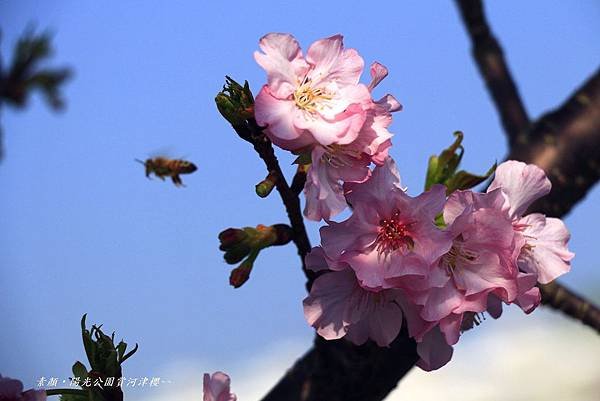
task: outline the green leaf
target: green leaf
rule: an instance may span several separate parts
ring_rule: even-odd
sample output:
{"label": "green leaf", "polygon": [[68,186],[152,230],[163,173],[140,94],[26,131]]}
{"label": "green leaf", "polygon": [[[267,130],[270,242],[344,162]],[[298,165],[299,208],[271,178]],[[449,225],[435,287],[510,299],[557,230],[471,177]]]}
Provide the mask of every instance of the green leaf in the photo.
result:
{"label": "green leaf", "polygon": [[124,341],[120,341],[116,348],[118,353],[118,358],[121,362],[123,360],[123,356],[125,353],[127,346],[127,345]]}
{"label": "green leaf", "polygon": [[88,372],[86,367],[79,361],[78,361],[73,365],[72,369],[73,375],[74,373],[74,378],[79,378],[81,382],[82,381],[88,376]]}
{"label": "green leaf", "polygon": [[126,354],[124,356],[121,360],[120,362],[122,363],[134,354],[138,349],[138,344],[136,343],[135,347],[129,352]]}
{"label": "green leaf", "polygon": [[456,138],[453,144],[441,152],[439,156],[432,155],[429,160],[425,186],[425,190],[428,190],[433,184],[445,184],[447,180],[455,174],[455,172],[463,157],[464,149],[461,144],[464,136],[462,132],[456,131],[454,134]]}
{"label": "green leaf", "polygon": [[454,143],[442,151],[439,156],[431,156],[429,160],[425,186],[426,190],[430,189],[433,184],[441,184],[446,186],[446,194],[449,195],[457,190],[463,190],[470,189],[480,184],[486,180],[494,173],[496,167],[496,163],[483,175],[476,175],[463,170],[457,171],[464,154],[464,149],[461,143],[464,137],[463,132],[457,131],[453,134],[456,136]]}
{"label": "green leaf", "polygon": [[96,345],[92,338],[91,333],[86,327],[86,322],[87,314],[84,314],[81,320],[81,324],[82,336],[85,352],[91,367],[94,368],[95,364]]}
{"label": "green leaf", "polygon": [[484,175],[476,175],[462,170],[457,173],[453,176],[448,179],[446,183],[448,195],[457,190],[463,190],[470,189],[480,184],[486,180],[494,173],[497,166],[496,162]]}
{"label": "green leaf", "polygon": [[438,170],[439,160],[437,156],[432,155],[429,159],[428,166],[428,168],[426,178],[425,190],[427,190],[434,184],[438,181],[438,176],[437,178]]}

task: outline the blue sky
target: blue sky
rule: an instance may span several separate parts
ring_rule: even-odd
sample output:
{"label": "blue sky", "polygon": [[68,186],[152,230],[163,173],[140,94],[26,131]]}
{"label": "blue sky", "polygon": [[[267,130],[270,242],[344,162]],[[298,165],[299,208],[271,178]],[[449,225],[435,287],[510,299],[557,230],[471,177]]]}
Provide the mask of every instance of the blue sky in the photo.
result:
{"label": "blue sky", "polygon": [[[391,75],[377,88],[376,95],[392,92],[405,107],[394,119],[394,156],[410,193],[418,193],[422,188],[427,158],[452,140],[451,133],[459,128],[466,133],[464,167],[480,173],[505,155],[506,145],[497,116],[471,58],[468,39],[452,2],[331,3],[307,1],[301,5],[281,2],[226,3],[185,1],[164,3],[154,2],[0,1],[1,48],[4,59],[28,23],[54,31],[55,65],[73,67],[75,77],[63,88],[68,107],[62,114],[51,113],[39,97],[32,98],[26,111],[3,108],[1,118],[7,155],[0,165],[0,278],[3,290],[0,294],[0,371],[32,385],[38,376],[68,377],[73,361],[84,358],[78,326],[83,313],[131,343],[139,342],[141,350],[125,365],[125,376],[149,376],[175,360],[217,360],[216,369],[230,370],[257,352],[289,338],[309,346],[312,336],[301,312],[305,284],[293,246],[270,249],[261,255],[249,282],[236,291],[227,284],[230,267],[223,262],[216,236],[225,227],[287,222],[277,195],[262,200],[254,194],[254,185],[266,176],[264,167],[251,148],[237,137],[217,112],[213,100],[226,75],[249,81],[256,94],[266,78],[253,59],[259,37],[271,31],[292,32],[306,50],[311,41],[337,33],[344,33],[346,46],[356,48],[368,64],[376,59],[388,67]],[[600,56],[600,8],[595,1],[564,2],[539,0],[528,2],[489,2],[487,9],[491,25],[501,42],[530,115],[534,117],[558,105],[596,69]],[[571,247],[577,254],[572,272],[562,280],[592,297],[600,282],[596,245],[600,194],[598,187],[566,220],[573,234]],[[188,188],[176,189],[171,183],[144,179],[143,168],[132,160],[167,150],[170,156],[188,158],[200,168],[184,180]],[[292,157],[280,151],[281,163],[290,174]],[[308,223],[313,244],[317,243],[318,224]]]}

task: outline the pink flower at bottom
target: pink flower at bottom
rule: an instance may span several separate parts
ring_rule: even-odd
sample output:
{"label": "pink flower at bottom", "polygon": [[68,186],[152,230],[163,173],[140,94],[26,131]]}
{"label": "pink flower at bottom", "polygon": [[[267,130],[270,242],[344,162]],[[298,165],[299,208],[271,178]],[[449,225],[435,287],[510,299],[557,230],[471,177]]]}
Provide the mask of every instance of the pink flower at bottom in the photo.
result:
{"label": "pink flower at bottom", "polygon": [[205,372],[203,379],[203,388],[204,394],[203,401],[236,401],[237,399],[236,395],[230,392],[230,377],[222,372],[218,371],[210,375]]}
{"label": "pink flower at bottom", "polygon": [[0,401],[46,401],[47,397],[45,390],[33,390],[33,389],[23,392],[23,385],[21,381],[1,376],[0,374]]}
{"label": "pink flower at bottom", "polygon": [[[400,305],[404,302],[401,290],[368,291],[360,286],[353,271],[349,267],[342,270],[327,272],[316,279],[307,298],[303,301],[305,317],[309,324],[317,330],[318,334],[328,340],[338,339],[344,337],[358,345],[365,343],[369,338],[373,340],[380,346],[387,346],[396,338],[402,326],[403,314]],[[315,270],[328,270],[330,263],[320,247],[315,247],[306,258],[308,268]]]}

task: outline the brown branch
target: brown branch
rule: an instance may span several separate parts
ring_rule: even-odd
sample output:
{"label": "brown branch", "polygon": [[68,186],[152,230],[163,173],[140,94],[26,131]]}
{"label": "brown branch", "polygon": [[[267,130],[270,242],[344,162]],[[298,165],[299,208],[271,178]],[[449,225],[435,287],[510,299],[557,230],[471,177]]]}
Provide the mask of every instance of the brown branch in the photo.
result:
{"label": "brown branch", "polygon": [[328,341],[316,336],[314,346],[296,363],[261,401],[378,401],[385,398],[396,386],[398,382],[414,365],[418,359],[415,342],[403,330],[396,340],[387,348],[382,348],[371,342],[361,346],[355,346],[345,340]]}
{"label": "brown branch", "polygon": [[293,178],[293,180],[291,186],[291,190],[297,195],[299,195],[302,191],[305,185],[306,180],[307,178],[307,174],[306,169],[305,169],[300,166],[299,166],[297,171]]}
{"label": "brown branch", "polygon": [[552,184],[552,192],[531,206],[530,210],[558,217],[564,216],[582,199],[600,178],[600,68],[565,102],[558,108],[544,115],[533,125],[526,142],[511,149],[507,158],[535,164],[545,170]]}
{"label": "brown branch", "polygon": [[539,286],[542,296],[542,303],[560,311],[571,317],[576,319],[600,333],[600,310],[594,305],[587,300],[563,286],[554,282],[549,284]]}
{"label": "brown branch", "polygon": [[500,115],[502,125],[506,133],[511,147],[523,141],[529,127],[529,118],[508,67],[501,48],[487,23],[481,0],[456,0],[463,21],[471,40],[473,56],[494,103]]}
{"label": "brown branch", "polygon": [[293,241],[297,248],[302,264],[302,269],[308,280],[307,287],[309,290],[312,282],[316,277],[315,273],[307,269],[304,260],[305,256],[309,252],[311,248],[304,224],[302,213],[300,206],[300,200],[296,193],[290,188],[281,169],[270,140],[263,134],[262,130],[256,123],[254,119],[249,119],[242,124],[236,125],[232,125],[237,134],[243,139],[251,143],[258,154],[265,164],[268,171],[276,175],[275,186],[279,194],[286,209],[293,233]]}

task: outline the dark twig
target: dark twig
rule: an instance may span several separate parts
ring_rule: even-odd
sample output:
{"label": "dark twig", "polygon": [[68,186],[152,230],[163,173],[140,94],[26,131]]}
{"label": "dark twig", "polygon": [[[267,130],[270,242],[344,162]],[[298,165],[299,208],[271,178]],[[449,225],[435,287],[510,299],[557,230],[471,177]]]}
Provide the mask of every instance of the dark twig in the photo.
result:
{"label": "dark twig", "polygon": [[487,23],[481,0],[456,0],[465,26],[471,39],[473,55],[480,73],[484,80],[500,116],[501,121],[509,141],[511,147],[523,141],[529,127],[529,118],[508,67],[501,48]]}
{"label": "dark twig", "polygon": [[263,134],[262,130],[256,123],[254,119],[250,119],[241,124],[233,125],[233,128],[240,137],[252,144],[255,150],[266,165],[268,171],[276,175],[275,185],[284,204],[294,234],[293,241],[297,248],[302,264],[302,268],[308,280],[307,285],[309,289],[315,277],[315,273],[307,269],[304,260],[304,258],[311,248],[304,224],[299,197],[289,186],[281,169],[270,140]]}
{"label": "dark twig", "polygon": [[293,192],[297,195],[299,195],[302,191],[305,185],[307,174],[305,169],[299,166],[298,170],[294,176],[292,181],[291,188],[292,192]]}

